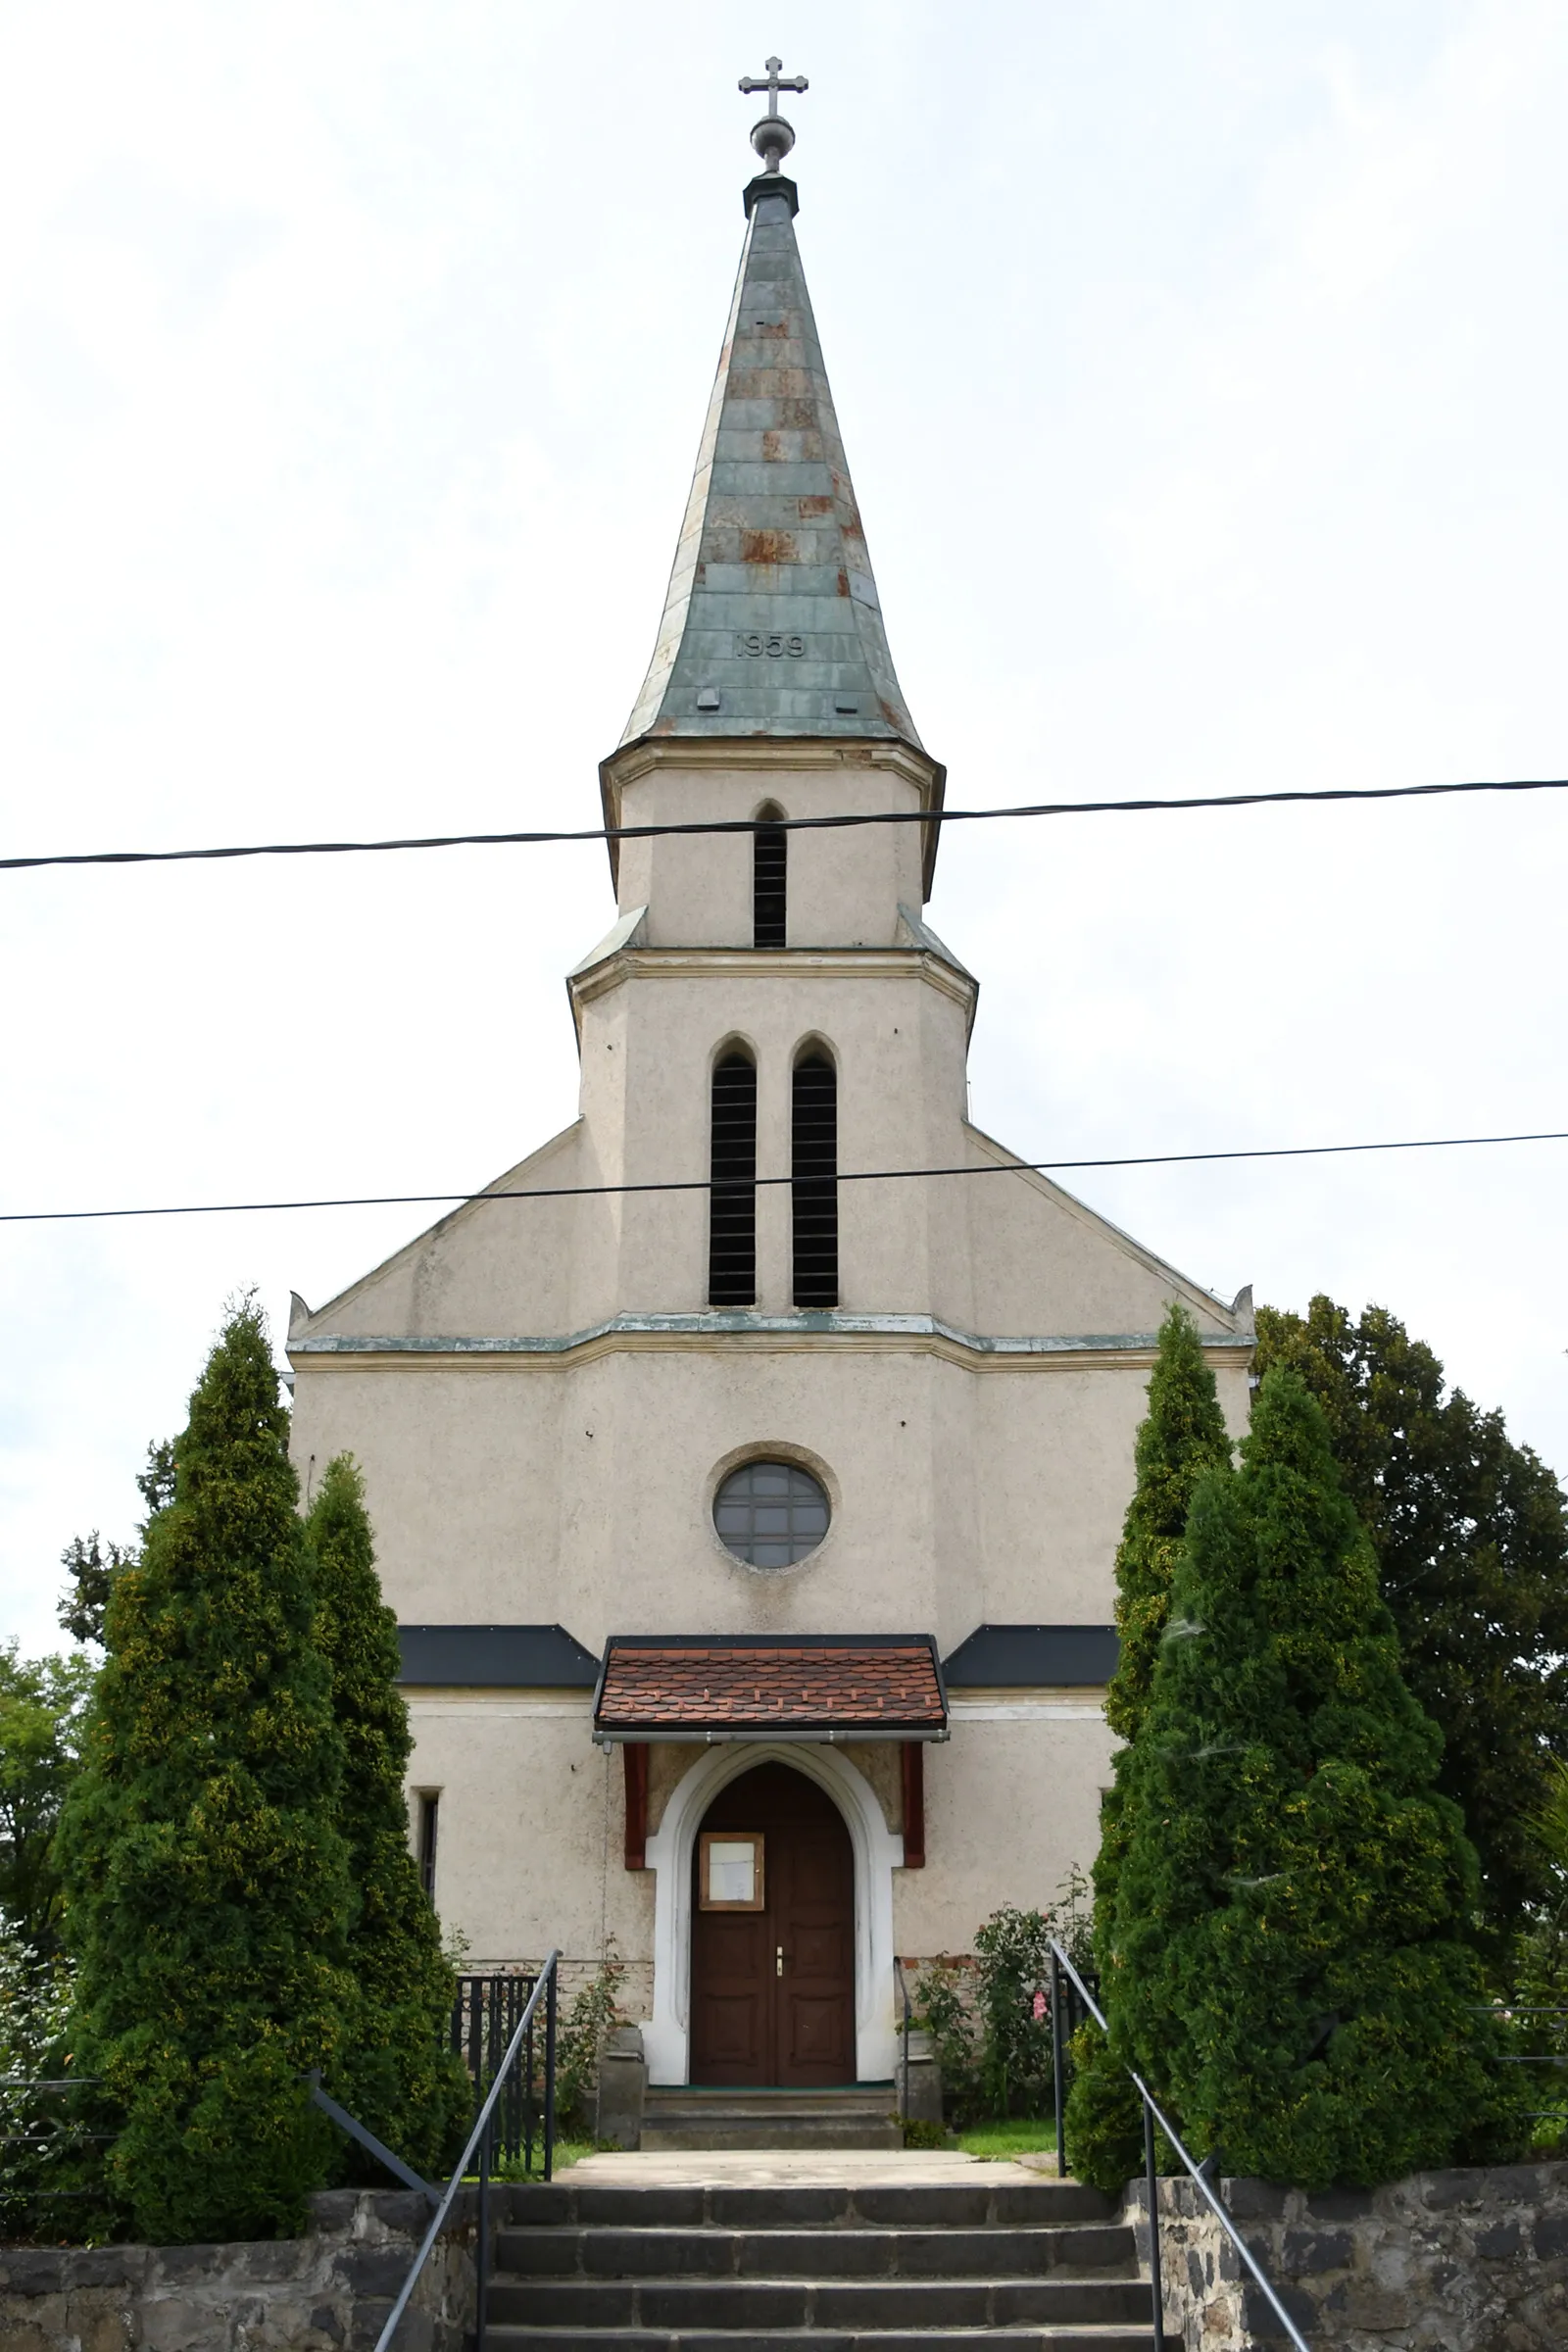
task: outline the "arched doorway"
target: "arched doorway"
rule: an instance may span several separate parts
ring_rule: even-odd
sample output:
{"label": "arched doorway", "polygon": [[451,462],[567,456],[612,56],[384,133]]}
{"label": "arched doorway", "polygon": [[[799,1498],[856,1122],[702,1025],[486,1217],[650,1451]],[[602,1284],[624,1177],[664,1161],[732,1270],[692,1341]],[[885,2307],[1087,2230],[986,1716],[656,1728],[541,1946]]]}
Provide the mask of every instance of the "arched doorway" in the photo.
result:
{"label": "arched doorway", "polygon": [[[787,1765],[769,1761],[731,1781],[706,1810],[694,1856],[691,1957],[691,2081],[696,2084],[822,2087],[856,2080],[854,1858],[845,1821],[827,1791]],[[719,1908],[726,1886],[746,1904]],[[754,1862],[744,1859],[747,1843],[754,1844]]]}

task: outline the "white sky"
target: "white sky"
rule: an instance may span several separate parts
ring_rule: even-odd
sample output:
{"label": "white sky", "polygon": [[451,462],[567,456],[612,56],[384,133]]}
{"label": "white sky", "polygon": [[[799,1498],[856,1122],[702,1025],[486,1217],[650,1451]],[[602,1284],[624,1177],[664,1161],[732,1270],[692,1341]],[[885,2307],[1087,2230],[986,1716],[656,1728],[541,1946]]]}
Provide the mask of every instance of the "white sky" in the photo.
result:
{"label": "white sky", "polygon": [[[17,851],[596,822],[596,761],[616,741],[651,648],[742,235],[750,111],[733,84],[777,46],[813,86],[796,102],[802,245],[903,685],[956,803],[1563,773],[1568,13],[1558,0],[1074,0],[552,7],[489,0],[171,5],[165,0],[0,0],[0,848]],[[974,1116],[1029,1157],[1566,1126],[1562,795],[1377,808],[1090,819],[949,831],[930,917],[985,982],[972,1067]],[[611,920],[601,847],[0,878],[6,1208],[461,1188],[487,1180],[574,1115],[575,1062],[562,975]],[[0,1630],[51,1644],[60,1548],[75,1530],[127,1534],[145,1442],[175,1430],[226,1293],[254,1281],[281,1329],[291,1285],[317,1304],[426,1221],[393,1209],[0,1230]],[[1568,1467],[1567,1145],[1081,1178],[1076,1189],[1201,1281],[1278,1303],[1385,1301],[1521,1437]]]}

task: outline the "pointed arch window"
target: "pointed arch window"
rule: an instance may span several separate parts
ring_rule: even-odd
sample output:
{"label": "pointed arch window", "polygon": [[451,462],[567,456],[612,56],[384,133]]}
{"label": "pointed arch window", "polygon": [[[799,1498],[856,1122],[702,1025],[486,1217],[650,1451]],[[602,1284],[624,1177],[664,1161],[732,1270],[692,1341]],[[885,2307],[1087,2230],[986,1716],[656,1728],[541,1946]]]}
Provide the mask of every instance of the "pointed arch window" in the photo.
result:
{"label": "pointed arch window", "polygon": [[837,1076],[833,1062],[819,1047],[804,1053],[794,1066],[792,1105],[793,1298],[797,1307],[835,1308],[839,1298],[837,1161]]}
{"label": "pointed arch window", "polygon": [[754,834],[754,945],[758,948],[783,948],[786,944],[787,880],[787,834],[778,821],[783,813],[776,806],[768,805],[759,811],[758,828]]}
{"label": "pointed arch window", "polygon": [[756,1296],[756,1168],[757,1070],[751,1056],[736,1047],[723,1054],[713,1067],[710,1096],[710,1304],[725,1306],[754,1304]]}

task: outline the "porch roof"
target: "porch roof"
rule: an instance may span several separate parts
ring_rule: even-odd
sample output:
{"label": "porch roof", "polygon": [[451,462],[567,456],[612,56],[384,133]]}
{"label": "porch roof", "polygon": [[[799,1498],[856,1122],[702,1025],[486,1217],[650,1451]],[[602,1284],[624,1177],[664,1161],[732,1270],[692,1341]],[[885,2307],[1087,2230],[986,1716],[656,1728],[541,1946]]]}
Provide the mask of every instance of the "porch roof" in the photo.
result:
{"label": "porch roof", "polygon": [[928,1635],[642,1636],[612,1637],[607,1643],[594,1705],[594,1737],[602,1742],[770,1739],[831,1742],[871,1740],[944,1740],[947,1736],[947,1700],[936,1643]]}

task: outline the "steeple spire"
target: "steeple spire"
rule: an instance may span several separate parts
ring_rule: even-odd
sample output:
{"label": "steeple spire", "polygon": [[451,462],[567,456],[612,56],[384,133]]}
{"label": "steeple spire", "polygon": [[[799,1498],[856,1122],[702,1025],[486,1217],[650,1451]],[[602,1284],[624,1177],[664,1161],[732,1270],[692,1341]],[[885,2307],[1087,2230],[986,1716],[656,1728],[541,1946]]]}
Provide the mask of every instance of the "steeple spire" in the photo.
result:
{"label": "steeple spire", "polygon": [[777,168],[794,143],[794,129],[776,113],[779,89],[806,89],[804,76],[783,78],[775,57],[764,80],[741,79],[741,92],[767,91],[770,112],[754,127],[751,141],[767,168],[744,191],[748,224],[732,305],[656,649],[622,744],[644,737],[897,738],[921,748],[896,677],[795,236],[798,189]]}

